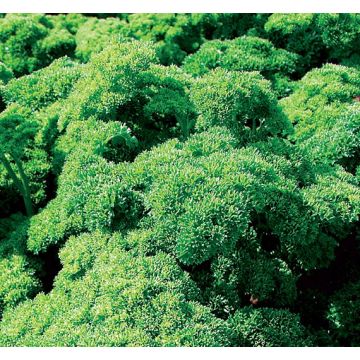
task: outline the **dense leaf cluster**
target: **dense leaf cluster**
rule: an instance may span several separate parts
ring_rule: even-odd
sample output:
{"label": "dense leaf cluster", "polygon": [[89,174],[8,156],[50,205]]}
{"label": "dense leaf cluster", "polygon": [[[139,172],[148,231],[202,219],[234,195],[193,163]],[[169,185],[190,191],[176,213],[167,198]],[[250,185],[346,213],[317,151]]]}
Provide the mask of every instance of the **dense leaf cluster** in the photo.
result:
{"label": "dense leaf cluster", "polygon": [[311,346],[336,345],[359,346],[360,266],[359,225],[360,203],[360,45],[359,14],[126,14],[101,16],[69,15],[8,14],[0,18],[0,346]]}

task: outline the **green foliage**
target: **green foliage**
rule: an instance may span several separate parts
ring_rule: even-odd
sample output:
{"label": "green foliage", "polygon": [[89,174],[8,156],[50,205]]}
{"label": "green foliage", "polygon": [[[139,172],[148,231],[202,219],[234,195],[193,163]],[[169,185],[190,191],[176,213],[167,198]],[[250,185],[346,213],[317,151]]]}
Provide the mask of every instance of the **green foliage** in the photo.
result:
{"label": "green foliage", "polygon": [[299,73],[326,62],[338,62],[353,57],[354,60],[358,55],[360,36],[359,26],[360,18],[358,14],[272,14],[269,18],[264,27],[271,41],[277,46],[298,54],[302,56],[302,67],[298,69]]}
{"label": "green foliage", "polygon": [[[191,136],[185,144],[174,140],[165,143],[149,152],[143,152],[129,168],[125,167],[124,183],[128,183],[130,188],[142,189],[146,216],[141,221],[143,229],[151,229],[141,236],[141,242],[131,245],[142,248],[146,253],[155,253],[160,250],[172,253],[184,264],[193,268],[210,262],[211,266],[207,274],[199,274],[199,282],[205,286],[207,295],[215,308],[230,311],[240,304],[244,295],[256,295],[260,301],[270,300],[279,305],[292,303],[296,296],[295,284],[297,267],[307,270],[327,266],[334,257],[334,251],[342,229],[347,224],[355,221],[360,210],[360,198],[356,180],[349,174],[322,169],[322,174],[305,159],[299,162],[301,155],[294,146],[283,144],[280,140],[267,143],[260,143],[248,148],[235,149],[228,145],[237,143],[228,130],[214,127],[210,131]],[[322,229],[327,226],[329,230],[326,234]],[[297,166],[290,159],[297,158]]]}
{"label": "green foliage", "polygon": [[0,62],[0,85],[4,85],[5,84],[14,77],[13,73],[4,63]]}
{"label": "green foliage", "polygon": [[339,228],[341,223],[350,223],[358,219],[359,211],[360,190],[358,186],[358,182],[348,173],[344,172],[342,168],[338,168],[338,172],[319,174],[317,177],[317,183],[310,186],[306,189],[304,189],[305,197],[308,204],[311,204],[316,207],[317,213],[322,220],[326,221],[328,226],[332,225]]}
{"label": "green foliage", "polygon": [[52,23],[56,25],[57,27],[67,29],[71,34],[75,35],[79,29],[80,26],[88,20],[88,17],[84,16],[83,14],[75,13],[70,13],[66,14],[60,14],[53,16],[50,17]]}
{"label": "green foliage", "polygon": [[[189,134],[194,122],[194,111],[186,93],[190,82],[189,77],[178,69],[150,65],[157,60],[150,44],[135,42],[111,45],[86,65],[80,67],[67,57],[56,60],[48,67],[27,76],[12,81],[2,90],[8,108],[2,116],[20,117],[20,114],[36,127],[31,146],[26,148],[27,160],[24,166],[30,182],[31,196],[37,205],[45,199],[45,185],[43,180],[51,171],[58,175],[65,159],[74,146],[79,146],[79,137],[82,138],[83,149],[87,148],[89,152],[99,154],[110,160],[117,162],[130,159],[136,153],[137,141],[130,135],[128,127],[133,128],[136,136],[145,143],[141,146],[146,147],[180,133],[185,137]],[[24,137],[18,130],[11,141],[15,144],[18,140],[17,136]],[[118,120],[127,122],[127,126],[119,124]],[[37,179],[33,178],[32,174],[36,174]],[[69,131],[65,130],[70,123]],[[85,127],[80,123],[85,121]]]}
{"label": "green foliage", "polygon": [[0,346],[359,346],[358,310],[360,183],[359,142],[360,107],[359,14],[100,14],[4,14],[0,16]]}
{"label": "green foliage", "polygon": [[[181,133],[185,138],[191,130],[194,120],[194,109],[188,98],[188,88],[190,84],[190,77],[175,67],[166,67],[154,65],[157,61],[153,47],[149,43],[131,42],[120,44],[113,44],[97,55],[81,69],[83,74],[73,87],[67,98],[53,105],[53,110],[57,115],[58,130],[63,131],[73,121],[87,121],[90,117],[93,124],[96,120],[104,122],[115,121],[120,121],[129,127],[137,138],[143,142],[145,147]],[[101,122],[97,126],[101,128]]]}
{"label": "green foliage", "polygon": [[78,150],[79,145],[83,151],[89,154],[94,154],[102,156],[110,160],[117,161],[129,160],[136,149],[138,145],[137,139],[131,135],[130,129],[118,122],[112,121],[106,122],[98,121],[92,117],[85,121],[73,121],[67,128],[66,133],[60,136],[54,148],[54,157],[53,164],[55,171],[59,172],[62,168],[65,158],[71,153]]}
{"label": "green foliage", "polygon": [[44,17],[37,15],[17,15],[6,15],[4,18],[0,19],[1,27],[1,31],[0,36],[1,40],[0,55],[1,61],[11,68],[16,74],[21,74],[30,72],[40,66],[40,61],[36,57],[37,53],[36,44],[45,37],[48,32],[47,28],[43,23],[45,19]]}
{"label": "green foliage", "polygon": [[28,248],[35,253],[45,250],[48,246],[64,240],[67,236],[97,229],[106,230],[114,227],[119,229],[129,227],[136,218],[139,210],[136,197],[133,193],[122,191],[123,186],[117,166],[96,155],[92,155],[85,152],[77,152],[68,157],[58,181],[58,189],[56,198],[50,202],[45,209],[31,219],[28,242]]}
{"label": "green foliage", "polygon": [[206,39],[232,39],[242,35],[257,36],[263,37],[265,35],[264,26],[270,14],[260,13],[261,14],[249,13],[214,13],[205,15],[207,20],[204,24],[204,33]]}
{"label": "green foliage", "polygon": [[360,43],[360,32],[359,30],[360,18],[358,14],[319,14],[317,18],[317,26],[321,35],[322,42],[328,50],[330,60],[336,60],[350,58],[351,56],[359,54],[358,47]]}
{"label": "green foliage", "polygon": [[27,120],[21,115],[15,112],[8,111],[0,117],[0,161],[7,173],[22,196],[25,204],[27,215],[30,216],[33,214],[30,185],[26,170],[22,162],[29,144],[33,142],[35,136],[37,131],[37,124]]}
{"label": "green foliage", "polygon": [[0,114],[0,137],[1,143],[0,150],[1,164],[0,173],[4,173],[4,185],[8,188],[15,187],[22,197],[25,203],[27,213],[31,215],[33,211],[31,202],[36,205],[42,202],[46,196],[45,192],[46,190],[45,178],[49,171],[50,163],[49,165],[48,155],[43,147],[39,146],[36,139],[39,134],[40,126],[35,119],[33,119],[27,109],[21,108],[14,104]]}
{"label": "green foliage", "polygon": [[29,75],[18,78],[11,81],[7,85],[3,90],[3,96],[7,105],[15,103],[23,107],[28,108],[32,111],[37,111],[52,104],[60,99],[66,98],[81,74],[81,67],[67,57],[63,57],[54,61],[50,66],[35,72]]}
{"label": "green foliage", "polygon": [[359,104],[355,97],[359,95],[360,77],[360,72],[354,69],[336,65],[327,64],[321,68],[312,70],[300,81],[296,91],[290,96],[280,101],[284,111],[295,126],[294,138],[300,146],[308,150],[311,155],[317,160],[335,162],[345,165],[351,171],[358,164],[359,124]]}
{"label": "green foliage", "polygon": [[207,14],[192,14],[188,15],[184,14],[130,14],[127,20],[129,24],[121,29],[121,35],[125,37],[136,38],[134,39],[156,42],[158,55],[162,64],[168,65],[173,63],[180,64],[187,54],[196,51],[203,40],[203,36],[202,31],[203,27],[203,23],[207,21]]}
{"label": "green foliage", "polygon": [[[29,184],[29,196],[34,204],[42,204],[46,197],[46,179],[51,168],[49,150],[59,132],[54,124],[54,117],[49,111],[49,107],[68,94],[80,74],[79,68],[68,58],[63,58],[56,61],[50,66],[26,76],[11,80],[3,89],[2,94],[7,107],[0,115],[0,127],[7,127],[0,136],[8,148],[4,152],[11,156],[12,161],[17,160],[22,166]],[[22,192],[22,186],[15,185]],[[11,176],[13,183],[15,176]]]}
{"label": "green foliage", "polygon": [[125,24],[117,18],[108,18],[104,19],[92,18],[88,18],[79,28],[76,34],[76,48],[75,55],[83,62],[87,62],[92,54],[97,53],[104,49],[107,45],[120,40],[120,30]]}
{"label": "green foliage", "polygon": [[244,143],[263,139],[270,135],[286,135],[292,131],[291,126],[287,119],[282,113],[277,103],[275,96],[271,90],[270,83],[266,80],[257,72],[241,72],[229,71],[218,68],[196,80],[191,88],[191,92],[190,97],[194,104],[199,114],[196,125],[199,130],[205,130],[215,125],[226,126]]}
{"label": "green foliage", "polygon": [[30,256],[26,253],[26,231],[29,220],[18,214],[4,219],[0,219],[0,309],[0,316],[5,308],[9,307],[13,308],[19,303],[36,294],[40,287],[39,281],[35,276],[35,271],[40,265]]}
{"label": "green foliage", "polygon": [[212,263],[210,273],[203,272],[194,276],[203,291],[203,296],[206,301],[216,313],[223,316],[227,316],[244,305],[248,305],[251,299],[256,299],[256,302],[266,303],[270,303],[275,306],[286,306],[294,303],[297,296],[296,282],[297,277],[285,262],[276,258],[269,257],[263,249],[245,249],[244,246],[239,250],[235,251],[232,255],[223,256],[223,255],[218,256]]}
{"label": "green foliage", "polygon": [[37,125],[37,131],[33,145],[37,150],[37,152],[45,152],[45,158],[50,155],[50,150],[59,133],[56,125],[57,125],[59,106],[69,95],[82,73],[82,68],[76,64],[67,57],[62,58],[54,61],[50,66],[23,77],[10,81],[3,90],[3,97],[8,107],[3,114],[10,113],[22,114],[30,121]]}
{"label": "green foliage", "polygon": [[[64,267],[57,278],[57,284],[49,295],[40,294],[35,299],[17,307],[16,312],[5,311],[1,327],[0,345],[28,345],[40,344],[44,346],[218,346],[230,345],[231,333],[226,323],[212,315],[207,308],[200,305],[195,301],[197,291],[187,275],[176,265],[171,257],[160,253],[152,257],[135,257],[130,253],[120,249],[117,238],[107,239],[106,234],[102,240],[100,233],[70,239],[61,255]],[[72,273],[73,281],[63,280]],[[96,259],[90,254],[96,249]]]}
{"label": "green foliage", "polygon": [[267,32],[270,39],[276,46],[298,54],[303,57],[303,67],[307,66],[312,67],[316,63],[320,61],[319,57],[321,53],[322,45],[316,30],[314,30],[314,20],[316,15],[312,14],[272,14],[268,19],[264,26],[265,31]]}
{"label": "green foliage", "polygon": [[98,255],[100,253],[104,251],[108,245],[110,236],[100,231],[96,231],[92,233],[84,233],[79,236],[70,236],[65,245],[59,252],[59,256],[62,266],[61,274],[56,280],[56,286],[64,286],[67,282],[81,278],[87,271],[91,270]]}
{"label": "green foliage", "polygon": [[87,64],[84,70],[85,75],[75,85],[73,90],[63,105],[59,118],[58,125],[61,130],[65,128],[70,121],[75,120],[83,120],[95,115],[99,120],[114,119],[117,109],[128,101],[137,94],[140,77],[141,72],[147,70],[151,63],[156,62],[155,53],[150,44],[137,42],[123,44],[116,44],[109,46],[103,51],[92,59],[91,63]]}
{"label": "green foliage", "polygon": [[5,17],[0,19],[0,60],[6,64],[17,76],[31,72],[41,67],[48,65],[53,60],[66,54],[71,54],[75,47],[75,41],[73,36],[67,29],[60,27],[49,18],[43,15],[31,14],[7,14]]}
{"label": "green foliage", "polygon": [[328,318],[330,322],[336,338],[345,346],[360,346],[360,328],[359,319],[360,315],[359,311],[360,299],[360,282],[353,282],[348,284],[347,284],[341,289],[336,292],[331,298],[328,313]]}
{"label": "green foliage", "polygon": [[[272,81],[275,89],[281,92],[280,85],[284,82],[289,82],[288,76],[295,72],[296,68],[297,55],[281,49],[277,49],[267,40],[255,37],[248,36],[244,36],[233,40],[223,40],[225,41],[216,40],[205,42],[196,53],[187,57],[184,62],[183,68],[188,72],[196,76],[206,73],[210,70],[219,67],[229,70],[236,71],[258,71],[266,78]],[[286,94],[286,88],[284,94]]]}
{"label": "green foliage", "polygon": [[268,16],[267,14],[131,14],[126,18],[127,24],[124,23],[120,31],[121,36],[142,40],[155,42],[157,46],[157,53],[161,63],[165,65],[174,64],[179,65],[187,55],[193,53],[199,49],[200,45],[208,39],[229,38],[233,38],[248,33],[255,36],[264,32],[262,28]]}
{"label": "green foliage", "polygon": [[301,325],[298,316],[286,310],[279,310],[268,308],[252,309],[254,308],[246,307],[235,313],[230,322],[237,333],[243,346],[280,347],[290,347],[311,346],[312,342],[306,334],[305,328]]}
{"label": "green foliage", "polygon": [[[141,126],[147,129],[155,128],[156,132],[152,131],[154,136],[159,137],[160,135],[162,141],[166,139],[177,135],[183,138],[188,137],[194,125],[196,113],[193,104],[191,103],[189,94],[192,81],[186,74],[174,66],[166,67],[157,65],[153,65],[148,72],[144,74],[142,87],[143,89],[141,95],[146,101],[143,106],[143,116],[146,120]],[[152,136],[146,133],[141,136]],[[139,127],[134,124],[133,128]]]}
{"label": "green foliage", "polygon": [[181,132],[185,137],[189,132],[193,123],[194,111],[187,95],[190,77],[174,67],[167,68],[155,65],[157,61],[153,47],[150,43],[141,43],[136,41],[110,45],[104,51],[93,57],[91,61],[85,65],[83,71],[85,75],[77,82],[68,98],[63,103],[59,104],[58,126],[61,131],[72,121],[86,120],[91,117],[104,121],[114,120],[124,122],[130,127],[137,138],[152,145],[157,142],[162,141]]}
{"label": "green foliage", "polygon": [[5,307],[9,306],[13,307],[35,293],[38,289],[38,282],[33,278],[34,272],[33,270],[28,268],[28,264],[24,258],[18,255],[15,255],[10,258],[5,258],[0,261],[0,314]]}
{"label": "green foliage", "polygon": [[26,120],[25,117],[20,114],[16,113],[15,108],[13,112],[9,111],[1,114],[0,127],[0,150],[1,154],[7,154],[15,158],[22,158],[24,151],[31,141],[33,141],[37,131],[37,124]]}

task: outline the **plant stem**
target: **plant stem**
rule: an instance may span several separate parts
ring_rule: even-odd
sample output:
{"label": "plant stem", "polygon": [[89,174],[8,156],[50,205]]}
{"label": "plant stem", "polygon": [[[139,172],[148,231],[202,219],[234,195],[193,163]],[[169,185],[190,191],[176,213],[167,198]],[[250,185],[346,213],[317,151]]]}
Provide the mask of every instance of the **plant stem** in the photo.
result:
{"label": "plant stem", "polygon": [[14,160],[19,172],[24,191],[24,195],[23,196],[27,214],[29,217],[33,215],[34,211],[33,212],[33,207],[31,199],[31,195],[28,178],[25,173],[21,162],[18,158],[14,157]]}
{"label": "plant stem", "polygon": [[26,175],[24,172],[21,162],[17,159],[13,158],[16,164],[19,171],[21,181],[12,168],[11,164],[3,153],[0,153],[0,160],[3,164],[10,177],[21,194],[23,198],[27,215],[29,217],[33,215],[33,208],[31,200],[28,180]]}
{"label": "plant stem", "polygon": [[252,120],[252,132],[254,136],[256,132],[256,120],[254,117]]}

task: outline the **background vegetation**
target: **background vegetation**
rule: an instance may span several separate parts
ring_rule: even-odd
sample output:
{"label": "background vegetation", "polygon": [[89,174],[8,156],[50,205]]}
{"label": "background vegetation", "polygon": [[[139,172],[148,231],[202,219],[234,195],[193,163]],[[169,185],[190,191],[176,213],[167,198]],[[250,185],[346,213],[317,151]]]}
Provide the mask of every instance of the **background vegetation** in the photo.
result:
{"label": "background vegetation", "polygon": [[354,14],[57,14],[2,14],[0,24],[0,346],[360,346],[360,239],[360,15]]}

